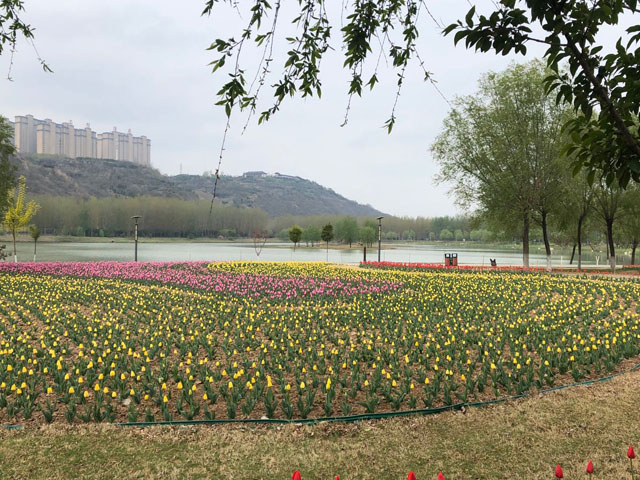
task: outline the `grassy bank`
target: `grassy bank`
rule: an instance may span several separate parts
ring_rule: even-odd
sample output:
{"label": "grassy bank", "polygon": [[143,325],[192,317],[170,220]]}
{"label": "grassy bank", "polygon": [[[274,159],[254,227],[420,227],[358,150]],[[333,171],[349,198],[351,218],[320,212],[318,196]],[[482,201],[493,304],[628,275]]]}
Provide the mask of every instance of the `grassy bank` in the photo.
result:
{"label": "grassy bank", "polygon": [[168,428],[159,427],[139,429],[104,426],[51,426],[15,431],[0,431],[0,461],[3,466],[0,476],[7,478],[59,479],[81,476],[85,478],[186,478],[287,479],[296,468],[301,470],[303,479],[329,479],[338,473],[342,479],[404,479],[411,468],[420,479],[432,479],[441,469],[448,479],[550,479],[556,463],[562,464],[566,478],[582,478],[587,461],[592,459],[596,468],[595,478],[630,478],[625,453],[628,445],[640,439],[640,420],[636,411],[640,397],[640,373],[631,373],[602,384],[562,391],[502,405],[456,413],[345,425],[325,424],[308,427],[287,426],[279,428],[218,427]]}

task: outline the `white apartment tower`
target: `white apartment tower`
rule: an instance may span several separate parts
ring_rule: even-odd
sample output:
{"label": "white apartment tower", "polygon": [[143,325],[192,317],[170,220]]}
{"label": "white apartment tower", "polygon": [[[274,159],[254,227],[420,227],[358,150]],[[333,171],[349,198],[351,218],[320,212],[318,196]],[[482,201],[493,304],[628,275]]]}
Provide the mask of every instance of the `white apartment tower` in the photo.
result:
{"label": "white apartment tower", "polygon": [[150,141],[146,136],[134,137],[129,129],[127,134],[121,133],[114,127],[113,131],[98,134],[90,128],[88,123],[84,129],[76,129],[71,121],[58,124],[49,119],[43,120],[36,119],[31,115],[15,116],[14,131],[14,143],[18,152],[57,155],[73,158],[92,158],[128,161],[142,165],[150,166]]}

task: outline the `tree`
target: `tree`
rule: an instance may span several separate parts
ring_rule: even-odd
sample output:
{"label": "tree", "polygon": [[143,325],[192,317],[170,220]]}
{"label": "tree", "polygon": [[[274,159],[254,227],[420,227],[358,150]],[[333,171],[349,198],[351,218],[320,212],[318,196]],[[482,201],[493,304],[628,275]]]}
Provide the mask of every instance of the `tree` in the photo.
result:
{"label": "tree", "polygon": [[252,235],[254,247],[255,252],[257,257],[259,257],[261,253],[268,238],[268,232],[264,229],[257,229],[253,231]]}
{"label": "tree", "polygon": [[[477,15],[475,7],[471,7],[464,20],[446,27],[445,34],[455,32],[454,42],[464,41],[466,46],[484,52],[492,50],[496,53],[506,54],[512,51],[526,55],[527,43],[536,42],[548,45],[545,58],[552,73],[546,79],[548,91],[557,91],[557,100],[571,104],[580,115],[568,120],[567,125],[572,134],[572,145],[569,150],[577,167],[586,166],[592,180],[597,172],[602,172],[609,186],[617,178],[620,185],[625,186],[631,178],[640,182],[640,137],[638,129],[638,116],[640,112],[640,90],[636,82],[640,48],[634,48],[640,39],[640,25],[634,25],[626,30],[627,38],[620,37],[615,45],[600,45],[597,34],[602,26],[617,25],[621,15],[638,13],[637,0],[598,1],[586,0],[499,0],[495,5],[495,11],[488,15]],[[534,28],[545,32],[543,38],[536,38],[533,33]],[[569,70],[561,68],[566,61]],[[602,53],[608,50],[614,53]]]}
{"label": "tree", "polygon": [[477,206],[480,215],[488,221],[497,223],[500,228],[520,232],[523,246],[523,266],[529,267],[529,238],[532,219],[538,218],[543,229],[548,261],[550,267],[550,248],[547,232],[547,216],[554,207],[552,203],[560,200],[558,193],[560,180],[557,174],[562,145],[561,126],[567,110],[558,106],[546,95],[543,84],[545,69],[538,61],[524,65],[515,65],[500,74],[490,73],[481,78],[479,90],[475,95],[456,99],[454,107],[445,121],[443,131],[432,146],[432,151],[440,166],[440,181],[452,181],[453,191],[459,204],[465,207]]}
{"label": "tree", "polygon": [[33,261],[36,262],[36,258],[37,242],[41,234],[41,232],[39,228],[35,225],[30,225],[29,228],[29,232],[31,237],[34,241],[34,250]]}
{"label": "tree", "polygon": [[631,264],[636,266],[636,252],[637,248],[640,243],[640,185],[635,185],[628,188],[624,196],[624,207],[625,213],[621,220],[623,232],[625,236],[631,243],[632,250],[631,257]]}
{"label": "tree", "polygon": [[15,152],[15,148],[13,144],[13,130],[6,119],[0,115],[0,215],[3,214],[7,206],[8,193],[16,184],[15,172],[17,168],[11,163],[10,158]]}
{"label": "tree", "polygon": [[315,243],[321,239],[321,233],[320,229],[314,226],[310,226],[303,231],[301,239],[306,242],[307,246],[310,244],[314,247]]}
{"label": "tree", "polygon": [[353,217],[348,216],[343,218],[337,223],[336,228],[336,238],[344,243],[348,243],[350,248],[351,248],[353,242],[357,240],[358,236],[358,229],[357,220]]}
{"label": "tree", "polygon": [[[0,216],[3,216],[7,206],[8,192],[15,187],[15,172],[16,168],[10,161],[10,156],[15,153],[15,148],[12,141],[13,136],[13,132],[9,124],[5,118],[0,115]],[[0,244],[0,260],[2,260],[8,255],[2,250],[7,247]],[[2,44],[0,41],[0,54],[2,50]]]}
{"label": "tree", "polygon": [[290,241],[294,243],[294,252],[296,248],[296,245],[300,242],[303,231],[302,230],[299,226],[295,225],[290,228],[288,232]]}
{"label": "tree", "polygon": [[359,229],[359,239],[362,244],[366,246],[372,246],[372,245],[376,238],[376,230],[370,226],[364,226]]}
{"label": "tree", "polygon": [[402,232],[402,239],[405,240],[411,241],[415,240],[415,232],[412,230],[406,230]]}
{"label": "tree", "polygon": [[454,239],[454,235],[451,231],[447,229],[442,229],[444,230],[441,230],[439,235],[439,239],[443,241],[450,241]]}
{"label": "tree", "polygon": [[562,176],[563,189],[562,196],[562,202],[564,206],[559,216],[560,224],[569,232],[571,237],[575,234],[574,247],[570,263],[572,263],[576,246],[578,250],[578,270],[582,270],[582,248],[585,223],[593,208],[594,192],[592,184],[588,181],[586,172],[580,172],[574,176],[567,171]]}
{"label": "tree", "polygon": [[334,237],[333,230],[333,226],[330,224],[325,224],[322,228],[321,233],[321,237],[322,241],[326,242],[327,260],[328,262],[328,247],[329,243],[333,238]]}
{"label": "tree", "polygon": [[615,185],[608,186],[603,182],[596,187],[595,196],[594,209],[605,225],[606,229],[607,242],[610,266],[612,270],[616,268],[615,245],[613,231],[613,226],[615,222],[620,216],[622,212],[621,206],[622,194],[622,189]]}
{"label": "tree", "polygon": [[14,255],[14,261],[17,262],[16,236],[19,229],[27,225],[40,207],[36,202],[32,200],[25,204],[26,188],[26,181],[24,176],[19,176],[17,189],[10,191],[8,197],[8,204],[4,219],[4,224],[5,228],[11,231],[13,239]]}

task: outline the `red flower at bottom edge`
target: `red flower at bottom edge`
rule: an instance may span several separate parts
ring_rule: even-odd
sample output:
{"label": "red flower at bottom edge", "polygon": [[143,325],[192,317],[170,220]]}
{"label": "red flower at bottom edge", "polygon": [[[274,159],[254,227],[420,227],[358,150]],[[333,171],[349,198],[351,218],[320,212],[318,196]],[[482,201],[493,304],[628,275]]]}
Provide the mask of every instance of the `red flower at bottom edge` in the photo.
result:
{"label": "red flower at bottom edge", "polygon": [[410,471],[408,475],[408,480],[416,480],[416,476],[413,471]]}
{"label": "red flower at bottom edge", "polygon": [[443,474],[441,473],[443,472],[439,472],[437,478],[437,480],[445,480],[445,478]]}
{"label": "red flower at bottom edge", "polygon": [[586,468],[586,473],[592,474],[594,471],[594,469],[592,461],[589,461]]}
{"label": "red flower at bottom edge", "polygon": [[562,479],[563,477],[563,471],[560,465],[558,464],[555,469],[555,474],[556,478]]}
{"label": "red flower at bottom edge", "polygon": [[299,470],[297,470],[293,473],[292,478],[292,480],[301,480],[301,475]]}

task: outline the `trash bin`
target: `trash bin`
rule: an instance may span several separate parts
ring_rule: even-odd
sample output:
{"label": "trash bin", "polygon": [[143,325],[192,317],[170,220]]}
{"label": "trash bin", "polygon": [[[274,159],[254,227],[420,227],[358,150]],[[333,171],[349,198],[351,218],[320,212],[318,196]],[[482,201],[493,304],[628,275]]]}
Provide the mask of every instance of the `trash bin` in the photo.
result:
{"label": "trash bin", "polygon": [[458,254],[456,253],[445,253],[445,261],[444,265],[447,266],[458,266]]}

